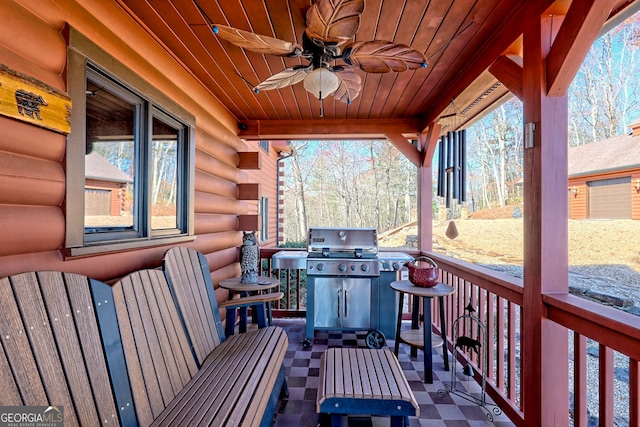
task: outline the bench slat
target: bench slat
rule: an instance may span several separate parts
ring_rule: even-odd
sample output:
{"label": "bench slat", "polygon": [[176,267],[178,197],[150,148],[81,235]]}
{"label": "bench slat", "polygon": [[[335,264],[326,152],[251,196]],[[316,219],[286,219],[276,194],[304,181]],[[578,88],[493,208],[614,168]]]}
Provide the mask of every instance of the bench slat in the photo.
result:
{"label": "bench slat", "polygon": [[14,297],[9,278],[1,278],[0,283],[0,304],[3,309],[0,319],[0,338],[7,355],[7,359],[18,387],[21,391],[22,400],[24,405],[36,405],[40,402],[46,402],[46,396],[36,363],[32,353],[28,338],[18,309],[18,305]]}
{"label": "bench slat", "polygon": [[[0,345],[0,384],[2,384],[4,389],[0,395],[0,406],[7,406],[22,405],[23,403],[18,390],[18,387],[13,376],[2,345]],[[0,332],[2,332],[1,327],[0,328]]]}
{"label": "bench slat", "polygon": [[335,362],[335,368],[332,372],[334,379],[333,378],[334,386],[334,393],[337,395],[343,395],[345,391],[344,388],[344,376],[342,371],[342,367],[344,363],[343,360],[343,352],[337,352],[334,354]]}
{"label": "bench slat", "polygon": [[[343,357],[342,366],[342,370],[343,388],[344,386],[343,394],[346,396],[354,396],[353,385],[353,377],[358,375],[357,372],[357,363],[351,364],[352,357],[352,352],[350,348],[347,352],[341,353]],[[353,362],[357,362],[355,359]]]}

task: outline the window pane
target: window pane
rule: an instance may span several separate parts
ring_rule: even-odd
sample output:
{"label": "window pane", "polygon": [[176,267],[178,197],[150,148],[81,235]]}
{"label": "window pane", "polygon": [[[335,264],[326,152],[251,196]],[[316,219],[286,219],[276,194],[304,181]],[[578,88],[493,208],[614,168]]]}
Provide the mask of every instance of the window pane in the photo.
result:
{"label": "window pane", "polygon": [[136,110],[137,105],[98,83],[88,79],[86,95],[86,116],[87,146],[85,160],[85,174],[84,223],[86,232],[106,232],[134,228],[135,184],[135,148],[134,137]]}
{"label": "window pane", "polygon": [[177,178],[178,164],[178,143],[180,135],[180,131],[157,117],[153,117],[152,125],[153,133],[151,156],[151,171],[152,175],[151,198],[151,220],[152,230],[173,229],[178,228],[177,215],[177,202],[178,182]]}

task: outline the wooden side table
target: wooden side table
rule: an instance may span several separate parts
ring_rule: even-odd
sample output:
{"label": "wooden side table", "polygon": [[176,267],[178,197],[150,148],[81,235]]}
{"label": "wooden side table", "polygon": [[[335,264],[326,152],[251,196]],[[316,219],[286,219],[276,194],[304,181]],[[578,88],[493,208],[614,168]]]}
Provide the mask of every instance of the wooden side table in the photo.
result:
{"label": "wooden side table", "polygon": [[[423,350],[424,354],[425,383],[433,383],[433,373],[432,348],[435,344],[443,344],[443,354],[445,370],[449,371],[449,366],[444,305],[444,296],[454,294],[454,288],[442,283],[430,288],[419,287],[406,280],[391,282],[390,287],[399,293],[399,304],[394,352],[397,357],[400,343],[405,343],[412,347],[412,350],[418,348]],[[431,303],[434,296],[439,298],[442,343],[433,341],[431,330]],[[401,332],[402,317],[405,293],[413,297],[412,324],[412,330]],[[424,323],[421,335],[419,325],[419,301],[422,297],[424,309]]]}
{"label": "wooden side table", "polygon": [[[278,287],[280,283],[279,279],[273,277],[259,276],[257,283],[242,283],[240,277],[231,278],[220,281],[219,286],[229,291],[229,299],[233,299],[234,292],[240,294],[240,296],[245,297],[251,292],[256,292],[260,293],[264,291],[270,292],[273,289]],[[263,327],[271,323],[271,312],[269,303],[265,301],[264,305],[265,311],[259,310],[257,314],[258,327]],[[228,336],[233,335],[235,323],[235,309],[231,309],[227,308],[225,335]],[[247,306],[239,307],[240,313],[240,324],[239,329],[241,333],[246,332],[247,324]]]}

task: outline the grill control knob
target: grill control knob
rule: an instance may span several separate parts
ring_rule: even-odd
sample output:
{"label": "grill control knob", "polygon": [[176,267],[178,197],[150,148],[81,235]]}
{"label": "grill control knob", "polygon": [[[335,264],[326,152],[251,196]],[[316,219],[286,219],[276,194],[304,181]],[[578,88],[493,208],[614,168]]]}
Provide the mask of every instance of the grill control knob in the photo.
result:
{"label": "grill control knob", "polygon": [[348,267],[344,264],[339,264],[339,268],[338,266],[340,272],[346,272],[347,268]]}
{"label": "grill control knob", "polygon": [[388,270],[390,266],[390,265],[389,261],[383,261],[382,266],[384,270]]}
{"label": "grill control knob", "polygon": [[356,269],[356,267],[353,263],[350,267],[351,271],[355,271]]}
{"label": "grill control knob", "polygon": [[401,266],[399,262],[393,262],[393,266],[392,264],[393,270],[398,270],[402,267]]}
{"label": "grill control knob", "polygon": [[316,267],[317,271],[321,272],[325,270],[325,265],[322,263],[318,263]]}
{"label": "grill control knob", "polygon": [[361,267],[360,267],[363,272],[365,272],[369,271],[369,265],[367,264],[362,264]]}

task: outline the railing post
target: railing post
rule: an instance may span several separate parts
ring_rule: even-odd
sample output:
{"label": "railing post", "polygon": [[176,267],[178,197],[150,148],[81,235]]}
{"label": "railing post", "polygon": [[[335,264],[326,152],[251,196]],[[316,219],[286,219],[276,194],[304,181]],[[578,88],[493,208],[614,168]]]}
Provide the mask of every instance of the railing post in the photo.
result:
{"label": "railing post", "polygon": [[558,29],[562,22],[562,16],[544,15],[525,31],[523,41],[523,70],[524,118],[526,139],[523,158],[524,168],[524,194],[525,206],[523,210],[524,238],[524,291],[522,323],[522,383],[525,426],[531,427],[548,426],[567,426],[569,422],[568,391],[568,334],[565,328],[546,319],[542,297],[544,293],[568,293],[568,229],[566,188],[567,184],[567,158],[568,104],[566,96],[550,97],[547,93],[546,59]]}

